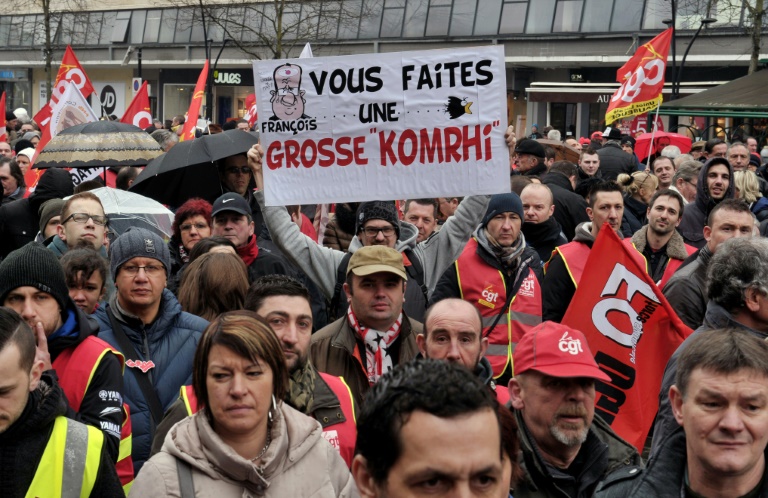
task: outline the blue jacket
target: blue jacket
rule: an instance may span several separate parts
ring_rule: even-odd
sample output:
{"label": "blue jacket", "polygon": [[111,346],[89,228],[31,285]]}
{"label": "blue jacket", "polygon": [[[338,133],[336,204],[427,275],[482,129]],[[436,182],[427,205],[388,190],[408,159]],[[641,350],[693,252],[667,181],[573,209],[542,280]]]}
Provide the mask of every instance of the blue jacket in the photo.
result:
{"label": "blue jacket", "polygon": [[[164,411],[168,409],[178,397],[180,387],[192,383],[193,360],[197,344],[208,322],[202,318],[182,311],[180,304],[170,290],[164,289],[159,314],[153,323],[145,327],[138,319],[125,316],[115,308],[116,298],[104,307],[99,307],[94,314],[100,328],[99,337],[123,353],[128,367],[132,360],[152,361],[155,365],[147,371]],[[152,440],[157,421],[153,421],[150,410],[135,376],[144,374],[137,368],[128,368],[124,371],[124,401],[129,405],[133,432],[132,457],[136,474],[140,470],[144,462],[149,458]],[[111,309],[115,309],[115,315],[140,358],[133,358],[120,348],[107,312]]]}

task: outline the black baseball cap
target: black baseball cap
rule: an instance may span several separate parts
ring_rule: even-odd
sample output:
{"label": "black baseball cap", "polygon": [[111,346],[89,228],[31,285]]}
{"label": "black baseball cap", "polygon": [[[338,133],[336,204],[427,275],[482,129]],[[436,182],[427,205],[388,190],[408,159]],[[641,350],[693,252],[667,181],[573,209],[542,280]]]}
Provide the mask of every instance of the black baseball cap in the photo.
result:
{"label": "black baseball cap", "polygon": [[243,196],[235,192],[229,192],[217,198],[213,204],[211,217],[214,217],[221,212],[230,211],[238,213],[242,215],[252,216],[252,212],[250,206]]}

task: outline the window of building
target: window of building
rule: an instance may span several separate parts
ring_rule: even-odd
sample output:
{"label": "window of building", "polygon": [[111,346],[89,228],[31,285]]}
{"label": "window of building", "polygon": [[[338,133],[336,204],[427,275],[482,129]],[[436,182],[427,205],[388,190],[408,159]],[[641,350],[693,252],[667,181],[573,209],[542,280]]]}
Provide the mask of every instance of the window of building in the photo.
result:
{"label": "window of building", "polygon": [[260,5],[247,4],[245,8],[244,14],[242,18],[243,22],[242,31],[242,41],[254,41],[258,39],[257,35],[261,30],[261,26],[263,19]]}
{"label": "window of building", "polygon": [[609,31],[611,17],[613,10],[613,0],[585,0],[585,5],[584,9],[585,13],[581,29],[582,32],[604,32]]}
{"label": "window of building", "polygon": [[147,11],[143,39],[144,43],[157,43],[159,39],[159,34],[161,23],[162,11],[158,9],[156,10],[151,10]]}
{"label": "window of building", "polygon": [[382,15],[380,36],[383,38],[386,37],[400,37],[403,31],[403,27],[405,4],[405,0],[386,0],[384,4]]}
{"label": "window of building", "polygon": [[451,2],[444,0],[430,0],[430,5],[427,19],[426,30],[426,36],[447,36],[449,31],[449,27],[451,19]]}
{"label": "window of building", "polygon": [[136,10],[132,11],[130,27],[130,43],[140,45],[143,41],[144,30],[147,14],[147,10]]}
{"label": "window of building", "polygon": [[115,23],[112,31],[112,35],[110,41],[113,43],[125,43],[130,22],[131,12],[129,11],[121,11],[116,13]]}
{"label": "window of building", "polygon": [[640,29],[643,11],[643,3],[636,0],[614,0],[615,3],[610,27],[610,31],[618,32],[625,31],[634,31]]}
{"label": "window of building", "polygon": [[554,21],[552,29],[552,33],[563,32],[578,32],[581,21],[582,14],[583,0],[559,0],[556,7]]}
{"label": "window of building", "polygon": [[106,45],[110,44],[112,35],[115,31],[115,26],[117,18],[118,13],[114,11],[107,11],[103,13],[102,27],[98,43],[101,45]]}
{"label": "window of building", "polygon": [[[67,45],[72,43],[72,31],[74,20],[73,14],[62,14],[60,18],[58,43],[62,45]],[[18,45],[19,25],[18,23],[21,22],[21,18],[14,17],[12,23],[9,44],[12,45]]]}
{"label": "window of building", "polygon": [[98,45],[102,28],[103,12],[90,12],[88,20],[88,29],[85,42],[88,45]]}
{"label": "window of building", "polygon": [[343,0],[339,5],[340,18],[338,25],[338,30],[337,39],[356,39],[358,36],[358,31],[360,23],[360,18],[362,10],[362,0]]}
{"label": "window of building", "polygon": [[161,43],[172,43],[176,28],[178,10],[174,8],[162,10],[158,41]]}
{"label": "window of building", "polygon": [[[194,84],[174,84],[164,84],[163,107],[163,116],[183,115],[188,111],[194,90]],[[204,95],[203,100],[206,100]]]}
{"label": "window of building", "polygon": [[474,35],[496,35],[499,31],[499,23],[501,14],[502,0],[478,0],[474,31]]}
{"label": "window of building", "polygon": [[[499,29],[500,34],[522,33],[525,27],[528,2],[520,1],[505,1],[503,7]],[[550,13],[548,19],[540,20],[533,22],[529,20],[530,23],[535,26],[538,22],[547,23],[551,26],[552,14]],[[538,0],[541,2],[550,2],[553,0]],[[532,5],[537,4],[534,1]]]}
{"label": "window of building", "polygon": [[472,35],[472,30],[475,20],[475,13],[477,5],[476,0],[465,0],[454,3],[453,10],[451,18],[450,33],[451,36],[468,36]]}
{"label": "window of building", "polygon": [[363,11],[365,14],[361,16],[359,34],[359,38],[364,39],[370,39],[379,37],[383,6],[381,2],[377,0],[363,0]]}
{"label": "window of building", "polygon": [[528,14],[528,19],[526,29],[526,33],[551,33],[556,0],[538,0],[530,3],[530,8]]}

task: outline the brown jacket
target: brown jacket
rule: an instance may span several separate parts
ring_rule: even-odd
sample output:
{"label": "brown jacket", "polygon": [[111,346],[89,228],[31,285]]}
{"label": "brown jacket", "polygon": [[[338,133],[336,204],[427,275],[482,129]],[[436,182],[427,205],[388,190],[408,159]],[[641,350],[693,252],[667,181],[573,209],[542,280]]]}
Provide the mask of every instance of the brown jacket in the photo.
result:
{"label": "brown jacket", "polygon": [[[312,337],[310,351],[311,364],[319,371],[344,378],[352,393],[356,406],[362,406],[364,397],[370,386],[367,375],[361,362],[353,355],[357,341],[345,315],[315,333]],[[404,363],[414,359],[419,352],[416,342],[416,335],[422,333],[423,327],[420,322],[410,319],[404,313],[400,334],[397,340],[400,344],[399,355],[396,365]],[[365,354],[363,349],[360,354]]]}
{"label": "brown jacket", "polygon": [[249,460],[243,458],[221,440],[208,423],[204,410],[179,422],[169,432],[161,451],[146,462],[136,478],[130,493],[130,497],[181,497],[177,463],[178,458],[191,467],[195,496],[223,498],[248,496],[261,497],[311,497],[315,498],[358,497],[357,489],[346,465],[335,449],[324,439],[320,423],[281,402],[272,429],[272,442],[264,457],[263,473]]}

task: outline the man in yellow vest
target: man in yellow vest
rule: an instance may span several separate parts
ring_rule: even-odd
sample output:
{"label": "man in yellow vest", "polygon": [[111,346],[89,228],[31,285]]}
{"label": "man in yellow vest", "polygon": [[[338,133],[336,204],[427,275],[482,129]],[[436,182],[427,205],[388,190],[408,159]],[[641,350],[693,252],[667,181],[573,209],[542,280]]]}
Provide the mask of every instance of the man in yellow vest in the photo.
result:
{"label": "man in yellow vest", "polygon": [[541,271],[540,258],[534,249],[528,246],[521,230],[524,214],[522,201],[516,193],[493,195],[481,223],[457,260],[441,277],[431,298],[433,303],[449,297],[460,298],[471,303],[479,310],[482,317],[483,337],[487,337],[489,344],[485,354],[491,365],[494,379],[502,385],[506,385],[513,372],[512,357],[514,346],[527,331],[541,322],[542,306],[542,297],[540,285]]}
{"label": "man in yellow vest", "polygon": [[52,371],[44,372],[43,352],[35,346],[35,334],[19,315],[9,308],[0,307],[0,413],[0,496],[53,496],[66,498],[120,496],[124,493],[116,473],[115,467],[106,450],[103,433],[98,429],[66,418],[67,403]]}

